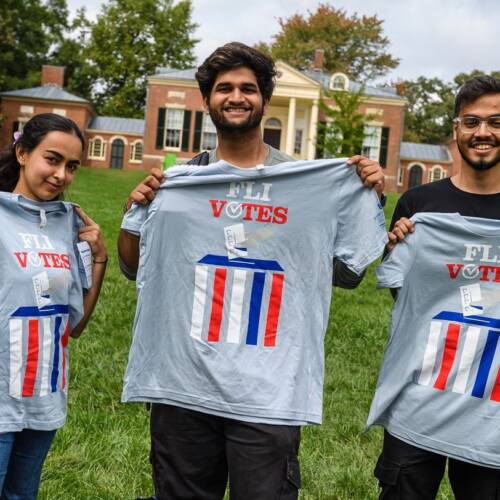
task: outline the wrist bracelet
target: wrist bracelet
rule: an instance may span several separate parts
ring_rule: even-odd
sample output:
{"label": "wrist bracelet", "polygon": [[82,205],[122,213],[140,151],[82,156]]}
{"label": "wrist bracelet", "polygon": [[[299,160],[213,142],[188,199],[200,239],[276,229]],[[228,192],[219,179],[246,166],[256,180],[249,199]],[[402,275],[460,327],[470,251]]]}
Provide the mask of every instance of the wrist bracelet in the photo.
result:
{"label": "wrist bracelet", "polygon": [[101,261],[93,260],[93,263],[96,264],[106,264],[108,262],[108,258],[104,259],[106,260]]}

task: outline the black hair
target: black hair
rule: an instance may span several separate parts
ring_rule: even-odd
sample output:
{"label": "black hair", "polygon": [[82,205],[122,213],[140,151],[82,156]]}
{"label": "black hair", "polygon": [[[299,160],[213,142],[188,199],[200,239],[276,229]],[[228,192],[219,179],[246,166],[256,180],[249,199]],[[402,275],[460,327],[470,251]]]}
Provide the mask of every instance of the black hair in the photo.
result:
{"label": "black hair", "polygon": [[208,100],[218,73],[221,71],[225,71],[242,67],[246,67],[252,70],[255,74],[260,91],[263,97],[264,101],[268,102],[271,98],[274,89],[277,72],[274,62],[270,57],[255,49],[239,42],[232,42],[218,48],[199,66],[195,76],[203,97]]}
{"label": "black hair", "polygon": [[5,150],[0,153],[0,191],[5,191],[12,192],[17,184],[19,179],[20,171],[20,166],[16,156],[16,147],[18,143],[24,152],[30,153],[37,147],[47,134],[53,131],[58,131],[73,134],[78,137],[82,145],[83,152],[85,142],[82,132],[73,120],[53,113],[44,113],[33,116],[24,126],[21,134],[18,139],[14,140]]}
{"label": "black hair", "polygon": [[485,94],[494,93],[500,93],[500,79],[485,75],[481,75],[468,80],[461,86],[456,96],[454,112],[457,117],[461,108],[464,104],[469,104]]}

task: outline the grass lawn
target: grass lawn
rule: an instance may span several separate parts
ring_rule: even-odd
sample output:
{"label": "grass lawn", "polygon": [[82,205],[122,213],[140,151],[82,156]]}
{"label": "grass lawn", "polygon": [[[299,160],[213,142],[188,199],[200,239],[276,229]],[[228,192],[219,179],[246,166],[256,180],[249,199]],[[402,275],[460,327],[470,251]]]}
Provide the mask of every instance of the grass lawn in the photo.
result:
{"label": "grass lawn", "polygon": [[[44,468],[40,498],[50,500],[131,500],[137,496],[146,496],[152,493],[148,459],[149,447],[149,430],[148,415],[143,404],[120,404],[123,373],[126,365],[135,306],[134,284],[126,280],[119,272],[115,248],[124,203],[130,190],[144,177],[144,173],[81,168],[65,199],[80,203],[86,212],[101,225],[109,248],[110,261],[101,297],[91,322],[82,338],[71,341],[71,375],[68,422],[58,433]],[[323,426],[304,427],[300,454],[303,484],[300,498],[304,500],[327,499],[373,499],[377,497],[377,485],[372,473],[380,449],[382,433],[379,428],[366,434],[363,430],[374,389],[385,343],[392,299],[387,291],[376,291],[373,270],[370,271],[360,287],[355,291],[335,290],[325,348],[326,370]],[[438,499],[453,499],[448,484],[444,482]],[[391,214],[397,198],[390,195],[386,213]]]}

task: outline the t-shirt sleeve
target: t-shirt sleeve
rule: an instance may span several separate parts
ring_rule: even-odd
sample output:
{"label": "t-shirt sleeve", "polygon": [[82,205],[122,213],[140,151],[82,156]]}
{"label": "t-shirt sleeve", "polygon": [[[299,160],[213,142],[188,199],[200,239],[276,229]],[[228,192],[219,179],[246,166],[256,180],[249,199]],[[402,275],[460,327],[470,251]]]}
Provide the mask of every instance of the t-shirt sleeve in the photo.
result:
{"label": "t-shirt sleeve", "polygon": [[407,235],[405,239],[397,244],[391,252],[389,252],[383,263],[376,268],[377,284],[377,288],[401,288],[407,275],[408,275],[415,260],[419,228],[417,227],[414,233]]}
{"label": "t-shirt sleeve", "polygon": [[145,206],[134,203],[132,206],[125,214],[122,221],[121,228],[122,229],[132,234],[139,236],[141,228],[148,217],[148,213],[149,205]]}
{"label": "t-shirt sleeve", "polygon": [[356,173],[356,169],[352,167],[347,167],[346,174],[342,180],[342,185],[339,193],[334,216],[337,220],[337,228],[334,243],[334,257],[343,262],[350,269],[359,275],[372,262],[381,255],[387,241],[384,213],[374,190],[364,187]]}

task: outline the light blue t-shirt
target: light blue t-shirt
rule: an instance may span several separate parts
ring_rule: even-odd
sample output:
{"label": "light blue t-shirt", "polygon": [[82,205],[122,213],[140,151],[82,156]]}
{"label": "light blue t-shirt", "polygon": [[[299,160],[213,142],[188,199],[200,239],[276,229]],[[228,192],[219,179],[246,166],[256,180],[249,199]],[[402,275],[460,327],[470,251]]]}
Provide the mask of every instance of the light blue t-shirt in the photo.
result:
{"label": "light blue t-shirt", "polygon": [[337,257],[358,275],[382,252],[386,239],[383,214],[374,190],[364,188],[354,168],[346,165],[344,160],[322,160],[307,162],[292,162],[252,169],[239,169],[223,161],[207,166],[181,166],[168,170],[166,180],[149,207],[135,206],[125,215],[122,228],[140,236],[140,260],[137,278],[138,299],[133,338],[124,385],[123,400],[167,403],[221,416],[256,422],[297,425],[322,422],[323,340],[328,321],[332,284],[332,261]]}
{"label": "light blue t-shirt", "polygon": [[78,238],[78,220],[72,204],[59,201],[38,203],[13,193],[0,192],[0,218],[2,226],[0,233],[0,265],[2,281],[0,288],[0,433],[20,431],[27,428],[38,430],[53,430],[62,426],[65,420],[68,382],[68,346],[69,334],[83,316],[83,292],[76,246]]}
{"label": "light blue t-shirt", "polygon": [[377,270],[378,287],[400,288],[392,313],[391,331],[367,425],[381,424],[392,435],[418,447],[476,464],[500,467],[500,320],[500,221],[466,217],[456,214],[419,213],[413,217],[415,232],[399,243]]}

